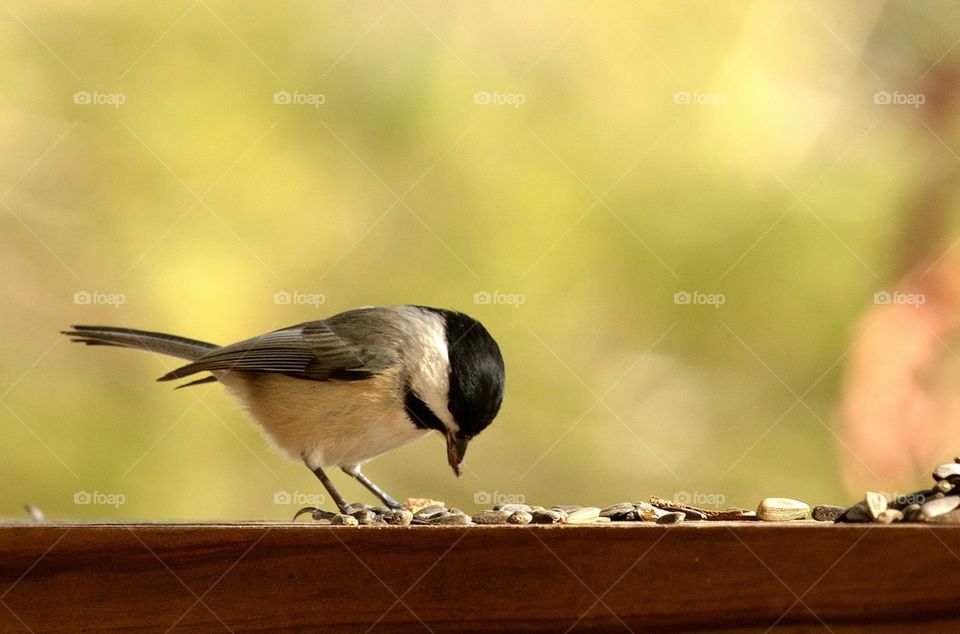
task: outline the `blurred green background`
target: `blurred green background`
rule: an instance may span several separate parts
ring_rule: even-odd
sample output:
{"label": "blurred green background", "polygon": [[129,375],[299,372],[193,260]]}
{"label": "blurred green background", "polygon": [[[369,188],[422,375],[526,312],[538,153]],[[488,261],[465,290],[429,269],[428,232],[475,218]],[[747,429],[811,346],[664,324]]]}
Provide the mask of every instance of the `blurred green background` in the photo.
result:
{"label": "blurred green background", "polygon": [[[512,497],[534,503],[606,504],[656,495],[754,507],[761,497],[783,494],[813,503],[850,501],[837,466],[856,459],[856,448],[839,445],[833,420],[848,350],[863,311],[906,270],[897,250],[912,235],[906,209],[932,171],[958,162],[948,77],[960,60],[960,6],[949,2],[451,2],[405,0],[380,2],[4,3],[0,10],[0,269],[0,328],[0,516],[21,517],[28,501],[53,518],[287,518],[322,487],[304,467],[280,456],[216,383],[178,391],[153,380],[180,362],[139,352],[73,346],[57,332],[72,323],[105,324],[157,330],[223,343],[365,304],[416,303],[462,309],[481,320],[499,341],[507,361],[508,391],[498,420],[471,447],[463,480],[452,477],[439,436],[381,456],[364,471],[396,497],[427,496],[467,509]],[[369,500],[363,489],[338,472],[333,479],[349,498]],[[942,253],[952,239],[938,234],[930,241]]]}

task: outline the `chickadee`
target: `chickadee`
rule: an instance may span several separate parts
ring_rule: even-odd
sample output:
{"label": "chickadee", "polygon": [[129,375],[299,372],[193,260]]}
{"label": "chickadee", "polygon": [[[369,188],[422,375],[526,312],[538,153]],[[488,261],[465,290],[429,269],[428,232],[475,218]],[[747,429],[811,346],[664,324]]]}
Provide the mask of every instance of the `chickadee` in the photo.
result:
{"label": "chickadee", "polygon": [[78,325],[63,333],[76,342],[141,349],[186,359],[191,362],[160,377],[159,381],[175,380],[205,371],[211,374],[178,387],[218,381],[237,397],[273,442],[293,459],[304,461],[345,514],[350,507],[322,469],[335,465],[364,485],[388,507],[399,508],[399,504],[361,472],[361,466],[374,457],[437,431],[445,435],[448,461],[458,478],[468,442],[490,424],[501,407],[504,388],[504,363],[497,343],[479,322],[460,312],[421,306],[401,305],[353,309],[322,320],[303,323],[222,347],[173,335],[122,328]]}

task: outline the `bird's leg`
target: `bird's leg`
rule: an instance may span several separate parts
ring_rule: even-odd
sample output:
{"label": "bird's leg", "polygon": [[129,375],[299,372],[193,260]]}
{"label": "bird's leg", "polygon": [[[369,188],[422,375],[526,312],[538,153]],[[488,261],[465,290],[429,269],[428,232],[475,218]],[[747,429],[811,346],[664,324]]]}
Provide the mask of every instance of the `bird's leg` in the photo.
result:
{"label": "bird's leg", "polygon": [[353,477],[383,502],[386,507],[395,510],[401,508],[401,505],[360,471],[359,465],[348,467],[340,467],[344,472]]}
{"label": "bird's leg", "polygon": [[340,512],[347,515],[350,511],[349,506],[345,499],[334,486],[328,477],[320,467],[310,468],[320,481],[324,487],[336,504]]}

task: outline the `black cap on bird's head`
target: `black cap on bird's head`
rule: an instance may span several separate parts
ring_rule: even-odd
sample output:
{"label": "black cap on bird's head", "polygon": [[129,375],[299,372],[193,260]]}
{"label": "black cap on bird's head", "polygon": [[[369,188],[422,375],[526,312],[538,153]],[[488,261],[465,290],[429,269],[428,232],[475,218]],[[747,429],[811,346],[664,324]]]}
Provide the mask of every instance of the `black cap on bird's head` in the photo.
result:
{"label": "black cap on bird's head", "polygon": [[447,430],[448,461],[457,475],[461,474],[461,464],[469,441],[491,423],[499,411],[503,399],[505,376],[503,359],[497,343],[481,323],[459,312],[441,310],[445,323],[450,367],[448,408],[458,426],[458,431]]}

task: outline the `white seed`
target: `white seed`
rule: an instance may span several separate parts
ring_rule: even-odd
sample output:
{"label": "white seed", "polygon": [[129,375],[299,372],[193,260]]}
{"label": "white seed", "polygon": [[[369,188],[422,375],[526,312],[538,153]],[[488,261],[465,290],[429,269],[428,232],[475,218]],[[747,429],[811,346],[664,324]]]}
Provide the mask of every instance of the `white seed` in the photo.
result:
{"label": "white seed", "polygon": [[934,480],[940,480],[950,478],[955,478],[960,476],[960,464],[954,463],[947,463],[936,468],[933,473]]}
{"label": "white seed", "polygon": [[894,509],[886,509],[878,515],[877,522],[883,524],[889,524],[902,521],[904,516],[901,511]]}
{"label": "white seed", "polygon": [[864,505],[871,519],[876,520],[880,515],[882,513],[887,510],[887,502],[886,498],[883,494],[876,492],[867,492],[864,501]]}
{"label": "white seed", "polygon": [[766,498],[760,504],[757,510],[757,515],[761,520],[768,521],[785,521],[801,519],[805,519],[810,511],[809,505],[800,501],[788,498]]}
{"label": "white seed", "polygon": [[922,511],[924,519],[931,519],[954,510],[960,505],[960,497],[956,496],[950,496],[941,498],[929,500],[922,505]]}
{"label": "white seed", "polygon": [[566,521],[569,524],[595,523],[599,516],[601,509],[596,507],[582,507],[568,514]]}

